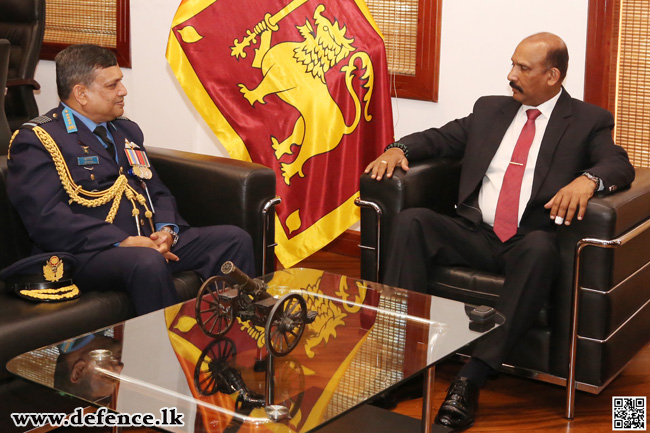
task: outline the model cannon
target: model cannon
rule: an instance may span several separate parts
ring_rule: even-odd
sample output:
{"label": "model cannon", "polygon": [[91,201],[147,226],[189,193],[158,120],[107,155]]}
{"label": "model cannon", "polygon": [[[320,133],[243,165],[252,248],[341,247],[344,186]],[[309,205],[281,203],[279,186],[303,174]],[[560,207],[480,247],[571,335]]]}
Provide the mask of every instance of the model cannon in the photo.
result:
{"label": "model cannon", "polygon": [[268,287],[263,281],[250,278],[229,261],[223,264],[221,271],[225,276],[214,276],[205,281],[198,292],[196,304],[196,319],[203,332],[213,337],[220,337],[226,334],[233,325],[236,317],[249,322],[254,326],[264,326],[266,347],[269,352],[275,356],[284,356],[291,352],[298,343],[307,324],[313,322],[317,312],[308,312],[304,298],[299,294],[291,293],[279,299],[275,298],[267,292]]}
{"label": "model cannon", "polygon": [[239,370],[231,365],[237,354],[236,346],[230,338],[221,338],[213,341],[203,350],[197,362],[194,373],[194,381],[196,388],[201,395],[208,396],[219,392],[230,395],[237,393],[236,410],[251,409],[255,407],[265,406],[265,397],[251,390],[244,381]]}
{"label": "model cannon", "polygon": [[[264,364],[266,373],[274,378],[271,382],[265,377],[265,383],[273,388],[267,390],[270,394],[266,396],[256,392],[247,385],[236,365],[237,350],[234,342],[229,337],[216,338],[203,349],[196,364],[194,372],[194,382],[195,388],[201,395],[208,396],[213,395],[218,392],[229,395],[236,395],[235,410],[240,413],[248,414],[253,408],[262,407],[275,412],[276,416],[293,418],[300,408],[304,397],[305,383],[304,371],[300,364],[290,357],[283,358],[281,362],[277,364],[266,359],[259,362]],[[278,397],[277,401],[273,402],[274,395]]]}

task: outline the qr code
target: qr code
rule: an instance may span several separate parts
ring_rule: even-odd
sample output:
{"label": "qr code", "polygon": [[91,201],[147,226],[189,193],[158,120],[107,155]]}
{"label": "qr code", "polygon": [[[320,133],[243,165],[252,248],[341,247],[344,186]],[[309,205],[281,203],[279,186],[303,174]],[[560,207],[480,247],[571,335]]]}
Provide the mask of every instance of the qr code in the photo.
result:
{"label": "qr code", "polygon": [[613,397],[612,402],[612,429],[615,431],[646,431],[646,397]]}

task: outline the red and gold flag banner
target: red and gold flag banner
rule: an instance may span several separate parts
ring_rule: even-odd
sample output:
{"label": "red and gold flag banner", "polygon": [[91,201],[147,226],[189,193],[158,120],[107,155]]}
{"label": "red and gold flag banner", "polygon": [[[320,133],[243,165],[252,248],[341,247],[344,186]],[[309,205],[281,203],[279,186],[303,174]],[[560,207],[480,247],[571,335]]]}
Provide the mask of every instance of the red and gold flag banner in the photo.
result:
{"label": "red and gold flag banner", "polygon": [[276,213],[276,254],[283,266],[289,267],[323,247],[356,222],[360,216],[353,200],[358,196],[359,178],[364,168],[394,138],[388,76],[383,40],[364,2],[359,0],[185,0],[180,5],[173,22],[167,49],[167,58],[184,91],[232,157],[257,162],[273,169],[277,177],[277,193],[283,200]]}

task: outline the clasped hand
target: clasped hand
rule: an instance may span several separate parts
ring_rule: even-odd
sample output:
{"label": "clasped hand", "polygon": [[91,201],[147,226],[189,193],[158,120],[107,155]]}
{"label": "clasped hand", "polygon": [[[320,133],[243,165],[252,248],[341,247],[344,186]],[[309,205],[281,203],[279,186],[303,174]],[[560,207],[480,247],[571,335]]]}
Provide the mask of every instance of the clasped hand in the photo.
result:
{"label": "clasped hand", "polygon": [[586,211],[588,201],[593,195],[597,187],[596,183],[585,176],[580,176],[564,187],[559,190],[551,200],[543,206],[547,209],[550,209],[550,219],[555,221],[559,225],[570,225],[577,211],[577,219],[582,220]]}
{"label": "clasped hand", "polygon": [[388,178],[391,177],[396,167],[400,167],[405,171],[409,171],[408,161],[401,149],[396,148],[389,149],[372,162],[365,168],[364,173],[372,173],[370,177],[378,181],[381,180],[384,175]]}
{"label": "clasped hand", "polygon": [[159,231],[151,234],[149,237],[143,236],[129,236],[118,245],[121,247],[145,247],[152,248],[160,252],[167,261],[179,261],[178,256],[171,252],[171,247],[173,240],[169,233]]}

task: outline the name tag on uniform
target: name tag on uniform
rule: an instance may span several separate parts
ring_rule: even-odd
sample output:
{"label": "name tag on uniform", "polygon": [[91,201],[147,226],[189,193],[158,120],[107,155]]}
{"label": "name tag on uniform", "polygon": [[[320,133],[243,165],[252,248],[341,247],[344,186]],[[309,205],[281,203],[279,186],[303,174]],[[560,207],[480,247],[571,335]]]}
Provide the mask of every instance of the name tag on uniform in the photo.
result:
{"label": "name tag on uniform", "polygon": [[99,164],[99,161],[98,156],[89,156],[85,157],[79,157],[77,158],[79,167],[80,166],[95,165]]}

